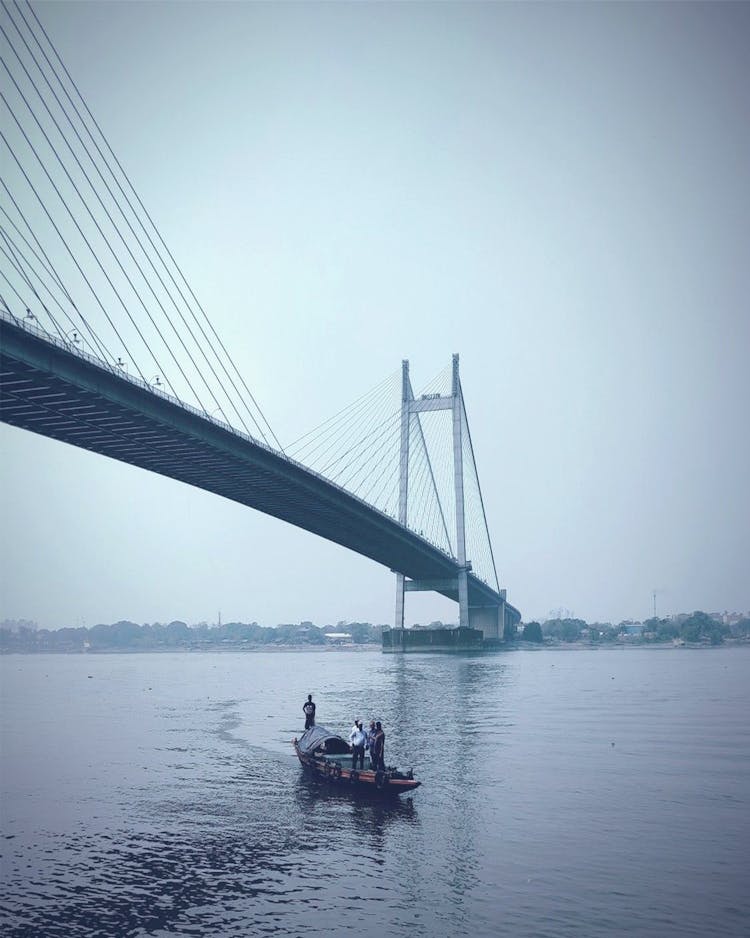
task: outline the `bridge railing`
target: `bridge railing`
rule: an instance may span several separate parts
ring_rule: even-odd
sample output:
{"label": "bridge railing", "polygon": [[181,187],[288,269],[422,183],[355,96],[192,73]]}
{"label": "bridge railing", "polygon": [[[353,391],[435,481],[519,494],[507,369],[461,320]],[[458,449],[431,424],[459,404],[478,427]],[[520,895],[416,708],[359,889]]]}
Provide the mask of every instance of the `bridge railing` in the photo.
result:
{"label": "bridge railing", "polygon": [[[313,476],[322,482],[338,490],[361,504],[371,511],[396,524],[455,563],[456,559],[440,546],[426,539],[391,515],[372,505],[354,493],[297,460],[221,420],[204,410],[200,409],[129,373],[122,368],[83,350],[72,340],[64,340],[31,321],[15,316],[12,312],[0,308],[0,318],[13,325],[105,371],[198,417],[266,451]],[[485,583],[483,579],[475,577]]]}
{"label": "bridge railing", "polygon": [[126,371],[124,367],[117,366],[82,349],[71,339],[62,339],[38,325],[34,325],[33,320],[23,319],[6,310],[0,309],[0,318],[15,325],[36,336],[126,381],[168,401],[191,413],[209,421],[272,453],[283,455],[265,443],[245,433],[218,419],[207,411],[198,408],[172,395],[158,387]]}

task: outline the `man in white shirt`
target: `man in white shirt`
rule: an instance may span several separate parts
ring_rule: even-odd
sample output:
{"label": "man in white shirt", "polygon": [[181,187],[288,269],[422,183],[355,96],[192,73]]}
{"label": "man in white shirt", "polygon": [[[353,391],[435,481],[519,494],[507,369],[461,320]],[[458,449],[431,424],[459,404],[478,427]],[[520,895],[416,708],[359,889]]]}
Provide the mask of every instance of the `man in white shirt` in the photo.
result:
{"label": "man in white shirt", "polygon": [[356,719],[349,736],[350,745],[352,746],[352,770],[356,770],[358,760],[360,769],[364,769],[364,749],[366,737],[363,731],[361,721]]}

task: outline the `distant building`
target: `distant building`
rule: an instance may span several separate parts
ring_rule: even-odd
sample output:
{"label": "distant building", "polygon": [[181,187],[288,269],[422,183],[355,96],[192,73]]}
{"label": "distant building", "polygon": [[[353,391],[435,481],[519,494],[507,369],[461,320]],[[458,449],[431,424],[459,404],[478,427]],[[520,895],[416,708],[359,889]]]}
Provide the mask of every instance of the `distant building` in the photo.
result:
{"label": "distant building", "polygon": [[624,641],[630,641],[642,637],[644,629],[644,626],[640,623],[631,623],[623,626],[620,629],[619,640]]}
{"label": "distant building", "polygon": [[333,644],[347,644],[352,643],[352,637],[351,633],[343,632],[330,632],[325,634],[325,638],[328,643]]}
{"label": "distant building", "polygon": [[640,623],[632,623],[622,627],[621,631],[625,634],[634,635],[640,636],[643,632],[644,626]]}

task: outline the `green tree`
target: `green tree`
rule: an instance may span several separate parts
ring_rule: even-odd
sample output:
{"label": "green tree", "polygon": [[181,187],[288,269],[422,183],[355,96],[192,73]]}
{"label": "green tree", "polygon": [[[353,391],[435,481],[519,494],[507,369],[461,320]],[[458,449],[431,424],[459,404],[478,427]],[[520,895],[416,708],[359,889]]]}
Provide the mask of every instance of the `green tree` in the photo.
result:
{"label": "green tree", "polygon": [[186,623],[178,620],[174,620],[168,624],[165,631],[167,640],[170,645],[178,644],[182,642],[187,641],[190,637],[190,631]]}
{"label": "green tree", "polygon": [[372,641],[372,627],[370,623],[352,622],[344,629],[351,634],[353,642],[359,644],[368,643]]}
{"label": "green tree", "polygon": [[586,623],[584,620],[567,618],[563,619],[559,619],[546,620],[543,626],[543,630],[545,634],[558,639],[564,642],[573,642],[578,640],[582,629],[586,628]]}
{"label": "green tree", "polygon": [[541,643],[543,642],[543,638],[542,629],[540,623],[535,621],[524,624],[523,635],[523,640],[528,642]]}
{"label": "green tree", "polygon": [[93,626],[89,631],[89,640],[92,647],[105,647],[110,646],[113,642],[111,631],[111,625],[100,623]]}
{"label": "green tree", "polygon": [[717,645],[722,643],[725,636],[730,633],[729,627],[715,620],[702,611],[696,611],[683,622],[680,629],[680,635],[686,641],[693,642],[708,641],[712,644]]}
{"label": "green tree", "polygon": [[669,620],[656,617],[652,617],[644,622],[644,631],[655,632],[657,641],[669,641],[679,636],[679,627]]}
{"label": "green tree", "polygon": [[110,637],[112,644],[118,647],[129,647],[138,643],[141,633],[141,627],[132,621],[122,620],[110,626]]}

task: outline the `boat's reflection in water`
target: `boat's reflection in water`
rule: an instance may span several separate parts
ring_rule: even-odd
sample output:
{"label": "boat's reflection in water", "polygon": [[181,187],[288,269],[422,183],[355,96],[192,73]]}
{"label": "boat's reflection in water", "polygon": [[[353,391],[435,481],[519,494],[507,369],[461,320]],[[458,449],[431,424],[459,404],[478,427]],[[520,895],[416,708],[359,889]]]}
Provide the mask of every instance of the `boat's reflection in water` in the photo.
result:
{"label": "boat's reflection in water", "polygon": [[294,787],[294,796],[300,811],[305,817],[319,820],[323,829],[330,829],[330,824],[347,824],[355,836],[369,838],[372,843],[383,837],[390,828],[401,825],[412,827],[420,824],[419,813],[412,797],[402,796],[385,796],[381,793],[360,789],[353,789],[347,784],[336,785],[317,777],[310,771],[300,768],[299,776]]}

